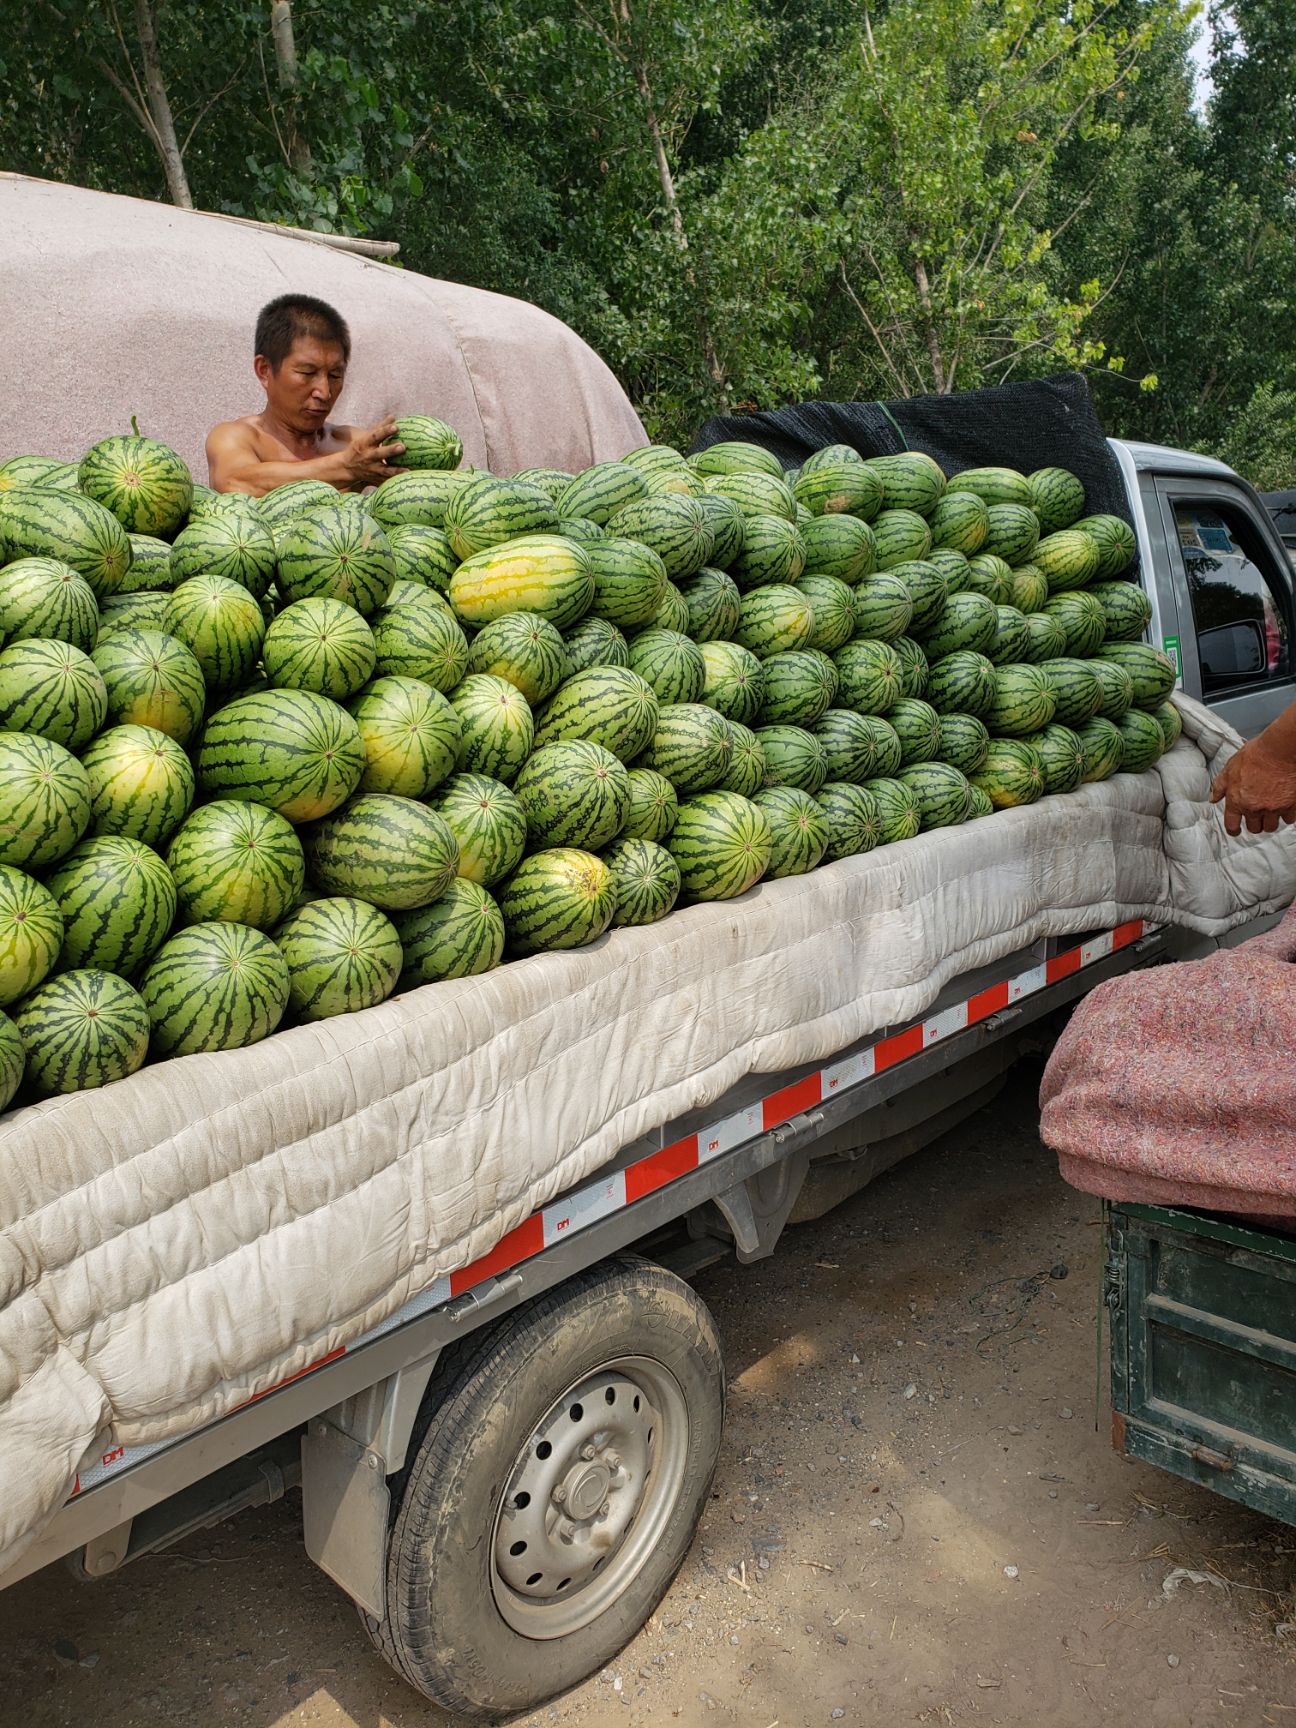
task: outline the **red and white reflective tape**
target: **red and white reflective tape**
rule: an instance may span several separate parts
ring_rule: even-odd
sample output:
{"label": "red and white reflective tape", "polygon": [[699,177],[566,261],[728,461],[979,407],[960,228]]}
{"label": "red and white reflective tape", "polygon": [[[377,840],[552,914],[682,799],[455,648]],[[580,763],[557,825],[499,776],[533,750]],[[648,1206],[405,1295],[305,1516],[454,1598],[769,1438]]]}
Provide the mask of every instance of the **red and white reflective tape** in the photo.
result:
{"label": "red and white reflective tape", "polygon": [[[431,1284],[376,1327],[246,1401],[251,1404],[534,1257],[566,1237],[638,1201],[714,1159],[892,1067],[1135,943],[1153,927],[1135,920],[1089,940],[822,1069],[607,1176],[600,1177],[532,1215],[501,1238],[487,1254]],[[74,1494],[162,1449],[166,1443],[111,1449],[79,1476]]]}

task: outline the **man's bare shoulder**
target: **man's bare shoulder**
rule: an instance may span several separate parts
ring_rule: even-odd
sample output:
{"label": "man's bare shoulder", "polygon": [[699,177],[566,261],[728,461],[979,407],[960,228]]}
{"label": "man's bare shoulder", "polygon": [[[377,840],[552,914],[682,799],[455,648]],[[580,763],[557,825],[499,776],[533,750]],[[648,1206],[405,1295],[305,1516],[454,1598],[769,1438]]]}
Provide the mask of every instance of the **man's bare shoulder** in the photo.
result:
{"label": "man's bare shoulder", "polygon": [[225,450],[243,450],[260,454],[265,435],[260,429],[254,416],[246,416],[238,419],[221,422],[212,427],[207,436],[207,445],[209,452],[213,447]]}

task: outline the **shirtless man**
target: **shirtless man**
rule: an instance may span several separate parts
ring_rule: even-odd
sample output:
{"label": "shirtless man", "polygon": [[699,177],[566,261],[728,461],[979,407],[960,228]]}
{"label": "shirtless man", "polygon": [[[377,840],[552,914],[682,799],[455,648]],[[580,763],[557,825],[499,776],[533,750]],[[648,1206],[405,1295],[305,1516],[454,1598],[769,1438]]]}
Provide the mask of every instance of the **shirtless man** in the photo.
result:
{"label": "shirtless man", "polygon": [[324,302],[305,295],[291,294],[274,299],[261,310],[256,323],[254,369],[267,399],[262,412],[214,426],[206,442],[210,484],[214,490],[260,497],[290,480],[320,478],[342,491],[360,491],[401,471],[395,463],[406,447],[392,440],[396,423],[391,417],[368,429],[330,423],[328,417],[343,389],[350,348],[349,329],[339,314]]}

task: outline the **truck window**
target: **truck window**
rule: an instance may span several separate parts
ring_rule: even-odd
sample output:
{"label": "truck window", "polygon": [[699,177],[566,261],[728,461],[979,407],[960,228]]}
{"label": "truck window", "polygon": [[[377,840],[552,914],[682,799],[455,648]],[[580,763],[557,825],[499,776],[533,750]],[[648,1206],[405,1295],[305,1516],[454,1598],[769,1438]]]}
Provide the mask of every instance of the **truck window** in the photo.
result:
{"label": "truck window", "polygon": [[1199,501],[1176,499],[1173,506],[1181,559],[1192,606],[1204,695],[1291,677],[1291,632],[1287,600],[1281,577],[1272,567],[1272,556],[1244,511],[1217,499]]}

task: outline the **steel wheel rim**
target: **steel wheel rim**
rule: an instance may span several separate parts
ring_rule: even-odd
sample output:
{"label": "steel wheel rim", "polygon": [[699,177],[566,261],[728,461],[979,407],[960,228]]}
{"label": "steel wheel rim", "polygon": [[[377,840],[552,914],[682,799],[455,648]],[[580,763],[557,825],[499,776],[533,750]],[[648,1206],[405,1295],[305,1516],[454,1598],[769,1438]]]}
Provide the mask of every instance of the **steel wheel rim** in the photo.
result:
{"label": "steel wheel rim", "polygon": [[541,1640],[565,1637],[590,1624],[624,1595],[653,1553],[680,1498],[687,1467],[690,1424],[686,1399],[677,1378],[660,1363],[643,1357],[618,1357],[579,1377],[550,1405],[521,1448],[497,1509],[491,1541],[491,1588],[500,1615],[520,1635]]}

